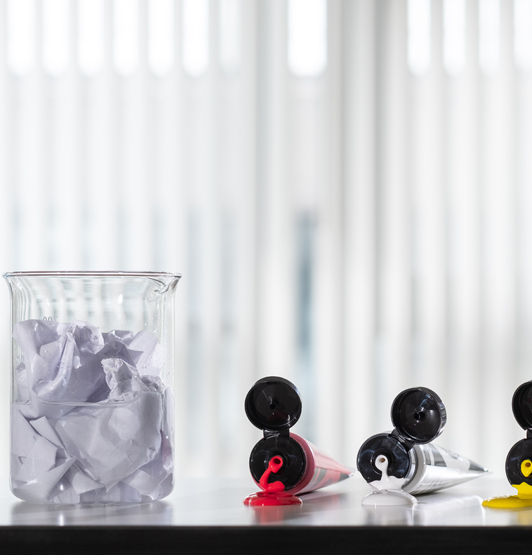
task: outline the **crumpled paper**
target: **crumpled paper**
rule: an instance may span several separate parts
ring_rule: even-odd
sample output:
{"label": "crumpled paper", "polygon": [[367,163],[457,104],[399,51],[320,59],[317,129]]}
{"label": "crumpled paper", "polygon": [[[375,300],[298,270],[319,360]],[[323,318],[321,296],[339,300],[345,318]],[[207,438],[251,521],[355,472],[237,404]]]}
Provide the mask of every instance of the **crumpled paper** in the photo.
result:
{"label": "crumpled paper", "polygon": [[161,378],[166,353],[156,336],[148,331],[113,330],[103,333],[95,326],[86,322],[59,323],[47,320],[27,320],[16,324],[13,335],[23,355],[15,370],[16,396],[12,413],[12,490],[19,498],[34,502],[59,503],[87,503],[138,502],[159,499],[171,491],[173,480],[173,395]]}

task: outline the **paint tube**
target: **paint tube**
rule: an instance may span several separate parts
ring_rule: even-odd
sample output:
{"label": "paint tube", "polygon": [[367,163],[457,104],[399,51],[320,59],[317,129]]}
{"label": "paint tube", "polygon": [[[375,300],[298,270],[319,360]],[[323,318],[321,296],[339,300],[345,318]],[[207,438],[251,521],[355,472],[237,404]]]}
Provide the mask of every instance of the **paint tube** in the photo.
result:
{"label": "paint tube", "polygon": [[515,391],[512,400],[512,411],[517,422],[526,432],[526,438],[519,441],[511,448],[506,459],[505,468],[507,478],[509,482],[517,491],[517,495],[498,497],[485,500],[482,506],[498,509],[509,509],[528,508],[532,506],[532,381],[521,384]]}
{"label": "paint tube", "polygon": [[521,499],[532,499],[532,381],[524,383],[517,388],[512,399],[512,410],[517,423],[527,432],[527,437],[516,443],[510,450],[507,457],[505,465],[506,475],[510,484],[518,490],[518,497]]}
{"label": "paint tube", "polygon": [[434,392],[425,387],[406,389],[397,396],[392,405],[391,416],[395,429],[390,433],[383,433],[371,437],[360,448],[357,459],[357,468],[367,482],[376,490],[401,490],[410,494],[418,494],[432,492],[465,482],[483,475],[488,472],[485,468],[462,456],[436,445],[430,443],[442,433],[446,423],[446,412],[444,404]]}
{"label": "paint tube", "polygon": [[275,480],[283,483],[286,493],[299,494],[322,488],[350,477],[353,473],[352,469],[346,467],[338,463],[310,442],[294,433],[290,433],[290,429],[299,419],[302,409],[302,402],[298,391],[294,384],[280,377],[266,377],[256,382],[247,395],[245,401],[245,410],[248,418],[252,424],[263,431],[264,437],[256,444],[251,453],[249,462],[251,475],[254,481],[258,485],[272,458],[278,456],[282,458],[284,464],[275,475]]}

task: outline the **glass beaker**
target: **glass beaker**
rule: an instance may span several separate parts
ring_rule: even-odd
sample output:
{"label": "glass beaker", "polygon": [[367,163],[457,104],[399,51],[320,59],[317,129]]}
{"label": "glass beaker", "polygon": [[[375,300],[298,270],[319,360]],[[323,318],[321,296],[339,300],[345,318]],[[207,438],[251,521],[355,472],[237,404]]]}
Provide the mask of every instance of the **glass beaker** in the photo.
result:
{"label": "glass beaker", "polygon": [[143,272],[15,272],[5,274],[11,294],[12,343],[11,432],[11,490],[20,499],[40,503],[136,503],[156,500],[167,496],[173,488],[174,413],[173,406],[174,342],[174,293],[180,274]]}

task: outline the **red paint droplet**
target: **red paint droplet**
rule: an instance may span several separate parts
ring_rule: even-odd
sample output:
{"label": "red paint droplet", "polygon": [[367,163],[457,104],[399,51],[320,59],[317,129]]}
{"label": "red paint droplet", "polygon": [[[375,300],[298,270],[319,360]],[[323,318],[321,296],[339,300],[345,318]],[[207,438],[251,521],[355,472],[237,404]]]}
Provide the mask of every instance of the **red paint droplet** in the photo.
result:
{"label": "red paint droplet", "polygon": [[274,456],[269,462],[268,467],[261,477],[259,483],[260,487],[266,492],[283,492],[286,488],[282,482],[278,481],[270,483],[268,481],[271,473],[276,473],[280,470],[284,463],[283,459],[279,456]]}

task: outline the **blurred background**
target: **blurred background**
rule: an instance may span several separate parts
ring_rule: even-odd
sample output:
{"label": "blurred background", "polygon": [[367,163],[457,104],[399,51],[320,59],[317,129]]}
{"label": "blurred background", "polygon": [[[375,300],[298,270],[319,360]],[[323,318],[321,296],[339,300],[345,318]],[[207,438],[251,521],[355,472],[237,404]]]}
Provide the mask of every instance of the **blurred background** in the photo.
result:
{"label": "blurred background", "polygon": [[[389,405],[402,388],[421,385],[434,389],[447,405],[449,425],[438,442],[503,474],[505,457],[512,444],[524,435],[511,414],[511,396],[517,385],[532,378],[532,77],[532,0],[0,0],[0,270],[149,270],[182,272],[177,291],[176,379],[178,467],[181,476],[246,476],[249,451],[262,434],[246,420],[242,401],[253,382],[264,375],[281,375],[296,383],[303,397],[303,414],[295,430],[347,465],[355,466],[358,447],[368,436],[391,428]],[[8,288],[0,288],[0,351],[3,361],[1,470],[8,470],[10,343]]]}

